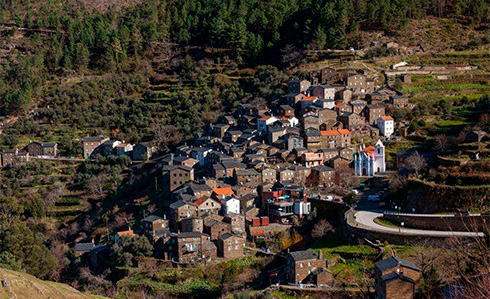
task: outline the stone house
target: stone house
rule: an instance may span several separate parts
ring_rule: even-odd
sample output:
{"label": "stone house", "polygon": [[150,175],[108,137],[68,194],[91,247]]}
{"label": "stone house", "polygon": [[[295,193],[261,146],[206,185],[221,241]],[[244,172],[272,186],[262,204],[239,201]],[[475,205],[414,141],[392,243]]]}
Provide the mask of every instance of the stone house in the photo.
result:
{"label": "stone house", "polygon": [[278,110],[278,114],[282,116],[289,117],[294,117],[294,108],[289,105],[280,105]]}
{"label": "stone house", "polygon": [[381,105],[372,104],[365,107],[363,112],[366,118],[367,123],[371,125],[376,125],[378,120],[380,117],[385,116],[385,106]]}
{"label": "stone house", "polygon": [[154,215],[150,215],[141,220],[141,222],[143,229],[144,233],[150,233],[161,230],[169,229],[169,220],[165,218],[162,218],[158,216]]}
{"label": "stone house", "polygon": [[339,102],[341,103],[337,103],[334,107],[334,111],[338,112],[337,113],[337,115],[339,115],[347,113],[352,113],[352,106],[344,102]]}
{"label": "stone house", "polygon": [[358,114],[352,113],[346,113],[348,114],[344,114],[340,115],[339,119],[347,129],[352,130],[354,130],[361,127],[365,125],[365,118],[364,118]]}
{"label": "stone house", "polygon": [[303,130],[306,130],[310,128],[317,129],[318,129],[320,124],[319,117],[316,115],[311,113],[307,113],[303,118],[303,124],[302,122],[303,127]]}
{"label": "stone house", "polygon": [[391,103],[394,108],[410,108],[409,97],[405,95],[399,95],[401,96],[395,95],[394,95],[389,98],[390,100],[390,105]]}
{"label": "stone house", "polygon": [[197,216],[196,206],[193,204],[180,200],[175,202],[170,205],[171,215],[172,226],[175,228],[183,219],[191,218]]}
{"label": "stone house", "polygon": [[375,286],[377,298],[388,299],[410,299],[415,298],[415,292],[419,289],[421,274],[420,268],[410,261],[396,257],[391,257],[375,263]]}
{"label": "stone house", "polygon": [[223,138],[226,132],[230,127],[230,125],[226,124],[219,123],[215,125],[212,125],[212,131],[213,135],[219,138]]}
{"label": "stone house", "polygon": [[363,110],[367,103],[365,101],[359,100],[357,101],[351,101],[350,104],[352,108],[352,113],[359,114],[361,114]]}
{"label": "stone house", "polygon": [[193,158],[186,156],[178,156],[173,158],[173,165],[179,165],[186,166],[190,168],[193,168],[199,161]]}
{"label": "stone house", "polygon": [[241,170],[235,170],[234,173],[234,181],[236,185],[241,185],[251,187],[258,186],[261,182],[262,184],[262,175],[254,169],[245,169]]}
{"label": "stone house", "polygon": [[133,144],[127,143],[119,143],[115,148],[115,152],[116,156],[124,156],[124,155],[128,156],[132,156],[133,146]]}
{"label": "stone house", "polygon": [[196,197],[194,198],[209,197],[212,195],[212,188],[206,184],[202,184],[190,183],[188,187],[187,188],[187,193],[194,196]]}
{"label": "stone house", "polygon": [[305,92],[309,89],[311,85],[310,81],[306,80],[302,80],[296,79],[288,82],[288,91],[289,93],[298,94],[304,92]]}
{"label": "stone house", "polygon": [[312,96],[315,96],[319,98],[320,99],[328,99],[333,100],[335,97],[335,92],[336,92],[334,87],[330,85],[317,85],[319,86],[312,87],[310,90]]}
{"label": "stone house", "polygon": [[322,251],[319,251],[319,255],[310,250],[298,251],[289,253],[286,259],[286,273],[287,281],[292,284],[311,283],[321,286],[330,284],[333,280],[332,275],[327,269],[326,261],[323,257]]}
{"label": "stone house", "polygon": [[234,213],[228,213],[223,217],[223,222],[228,223],[231,225],[231,232],[235,234],[242,235],[245,233],[245,218],[243,215]]}
{"label": "stone house", "polygon": [[238,130],[228,130],[230,131],[226,131],[223,138],[223,141],[233,143],[237,142],[240,137],[243,133],[242,131]]}
{"label": "stone house", "polygon": [[262,178],[262,182],[275,182],[277,178],[277,171],[275,167],[267,165],[267,166],[262,167],[261,172]]}
{"label": "stone house", "polygon": [[231,232],[231,224],[229,223],[223,222],[224,217],[220,216],[209,216],[204,218],[203,228],[204,232],[208,234],[210,236],[211,240],[217,240],[220,235]]}
{"label": "stone house", "polygon": [[333,185],[335,181],[335,170],[329,167],[325,166],[318,166],[311,169],[312,175],[312,177],[316,179],[315,185],[322,186],[327,186],[329,187]]}
{"label": "stone house", "polygon": [[176,244],[176,256],[179,262],[184,263],[198,262],[204,260],[210,261],[216,258],[217,254],[217,249],[213,242],[211,242],[210,236],[203,233],[195,232],[183,232],[171,238],[177,241],[173,242]]}
{"label": "stone house", "polygon": [[226,233],[219,236],[218,241],[218,247],[219,255],[227,260],[230,260],[242,257],[244,256],[245,239],[239,236],[235,235],[231,233]]}
{"label": "stone house", "polygon": [[284,98],[284,102],[291,106],[296,107],[297,107],[297,104],[301,102],[306,95],[301,93],[290,93],[283,96]]}
{"label": "stone house", "polygon": [[352,92],[350,89],[344,88],[342,89],[337,91],[336,94],[336,100],[339,100],[345,103],[349,102],[352,98]]}
{"label": "stone house", "polygon": [[328,123],[335,123],[337,119],[337,115],[336,111],[329,109],[320,109],[318,112],[319,123],[321,124]]}
{"label": "stone house", "polygon": [[339,155],[340,157],[349,161],[352,161],[353,159],[354,150],[351,148],[347,147],[343,147],[339,149]]}
{"label": "stone house", "polygon": [[82,139],[83,149],[83,156],[86,160],[93,157],[97,154],[102,154],[102,147],[101,145],[105,142],[109,140],[109,138],[105,137],[85,137]]}
{"label": "stone house", "polygon": [[311,128],[306,130],[305,131],[305,145],[307,149],[311,151],[315,151],[321,148],[322,146],[321,142],[322,136],[322,135],[318,129],[315,129]]}
{"label": "stone house", "polygon": [[148,143],[139,143],[133,147],[133,160],[148,160],[154,157],[157,152],[157,147],[153,146]]}
{"label": "stone house", "polygon": [[182,232],[203,232],[203,219],[199,217],[193,217],[189,218],[183,219],[182,218],[181,225]]}
{"label": "stone house", "polygon": [[39,156],[45,156],[56,157],[57,155],[57,143],[55,142],[41,142],[33,141],[35,142],[30,142],[28,146],[28,151],[29,155],[34,157]]}
{"label": "stone house", "polygon": [[193,204],[196,208],[196,214],[198,217],[202,217],[212,215],[218,215],[221,209],[221,206],[219,202],[210,197],[203,196],[194,202],[193,203]]}
{"label": "stone house", "polygon": [[303,153],[302,158],[302,164],[306,167],[313,167],[321,165],[323,165],[324,161],[324,156],[323,152],[319,151],[318,151],[314,153],[310,152],[306,153]]}
{"label": "stone house", "polygon": [[280,168],[277,173],[278,175],[278,181],[281,182],[287,181],[291,181],[293,180],[295,175],[295,171],[293,169],[287,168]]}
{"label": "stone house", "polygon": [[168,196],[176,189],[182,187],[186,183],[194,180],[194,169],[186,166],[180,165],[164,165],[162,174],[163,176],[164,193]]}
{"label": "stone house", "polygon": [[[350,160],[348,160],[339,156],[338,156],[329,161],[329,165],[337,171],[337,170],[346,169],[350,169],[349,163],[350,165]],[[352,155],[351,157],[351,161],[353,159]]]}
{"label": "stone house", "polygon": [[18,149],[15,149],[11,150],[3,150],[2,155],[2,167],[11,167],[15,164],[17,157],[18,153],[19,153]]}

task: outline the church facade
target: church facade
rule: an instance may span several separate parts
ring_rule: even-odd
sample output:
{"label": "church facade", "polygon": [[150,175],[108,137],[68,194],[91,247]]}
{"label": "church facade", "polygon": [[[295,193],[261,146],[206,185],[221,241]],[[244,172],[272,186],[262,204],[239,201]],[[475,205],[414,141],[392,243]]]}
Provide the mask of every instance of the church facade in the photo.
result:
{"label": "church facade", "polygon": [[386,169],[385,154],[385,148],[382,142],[379,139],[373,148],[373,146],[364,147],[359,147],[358,151],[354,155],[354,166],[356,175],[361,176],[372,176],[385,173]]}

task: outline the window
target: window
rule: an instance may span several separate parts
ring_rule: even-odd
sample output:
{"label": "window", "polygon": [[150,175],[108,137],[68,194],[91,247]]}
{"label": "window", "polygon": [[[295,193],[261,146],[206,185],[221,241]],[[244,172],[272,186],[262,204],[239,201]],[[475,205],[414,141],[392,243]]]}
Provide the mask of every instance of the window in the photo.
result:
{"label": "window", "polygon": [[303,263],[300,263],[300,268],[303,268]]}

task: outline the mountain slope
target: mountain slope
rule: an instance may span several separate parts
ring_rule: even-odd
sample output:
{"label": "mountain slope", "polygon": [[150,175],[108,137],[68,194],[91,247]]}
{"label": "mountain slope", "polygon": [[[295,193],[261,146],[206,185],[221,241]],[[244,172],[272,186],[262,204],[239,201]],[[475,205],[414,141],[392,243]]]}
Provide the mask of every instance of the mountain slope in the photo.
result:
{"label": "mountain slope", "polygon": [[69,299],[93,299],[96,297],[82,293],[67,285],[38,279],[33,276],[23,273],[0,268],[0,299],[20,298],[32,298]]}

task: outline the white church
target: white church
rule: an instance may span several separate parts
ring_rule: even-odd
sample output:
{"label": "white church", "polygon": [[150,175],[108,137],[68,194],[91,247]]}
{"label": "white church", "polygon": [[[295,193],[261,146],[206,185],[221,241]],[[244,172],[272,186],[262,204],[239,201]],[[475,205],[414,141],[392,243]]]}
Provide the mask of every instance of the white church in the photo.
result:
{"label": "white church", "polygon": [[354,157],[355,173],[359,176],[372,176],[385,173],[386,169],[385,156],[385,148],[382,142],[379,139],[373,148],[373,146],[364,147],[366,146],[359,147],[358,152],[354,153]]}

